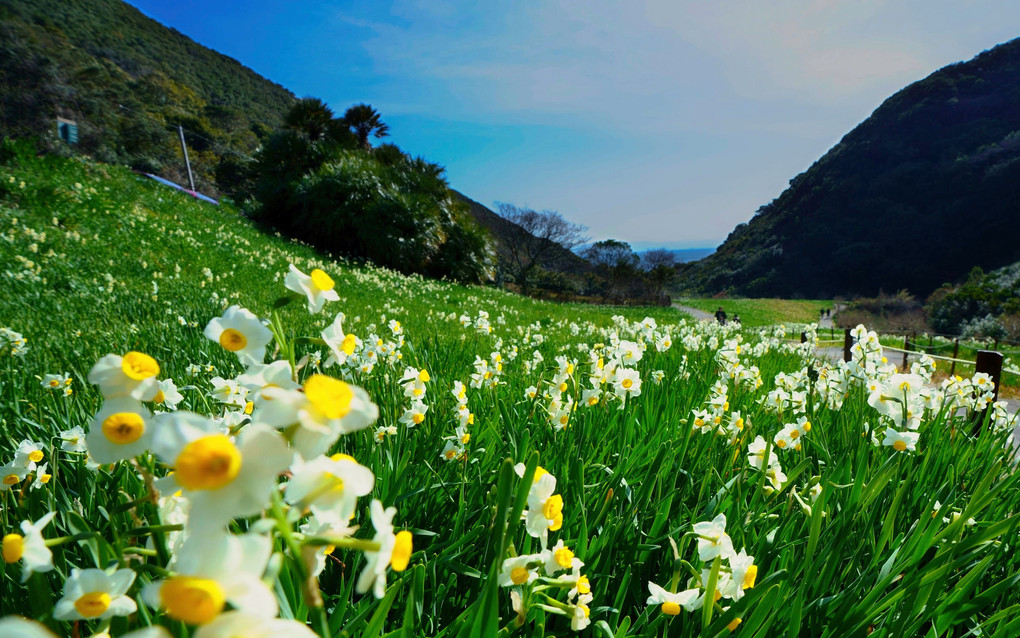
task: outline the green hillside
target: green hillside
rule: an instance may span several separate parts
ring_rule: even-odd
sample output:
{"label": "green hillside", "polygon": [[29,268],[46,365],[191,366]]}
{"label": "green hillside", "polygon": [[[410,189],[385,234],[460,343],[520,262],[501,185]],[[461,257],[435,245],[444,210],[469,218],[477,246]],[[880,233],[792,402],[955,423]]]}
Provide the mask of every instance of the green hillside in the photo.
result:
{"label": "green hillside", "polygon": [[54,141],[57,116],[76,121],[79,129],[78,148],[106,162],[126,164],[186,183],[176,130],[177,124],[184,125],[199,189],[215,194],[217,180],[222,182],[239,156],[252,153],[266,133],[279,126],[294,97],[290,92],[230,58],[205,47],[143,15],[139,10],[119,0],[6,0],[0,6],[0,134],[16,136],[35,135]]}
{"label": "green hillside", "polygon": [[874,296],[882,289],[890,293],[904,288],[923,297],[943,283],[964,277],[975,265],[989,270],[1020,260],[1020,112],[1020,40],[1013,40],[983,53],[968,62],[950,65],[896,93],[790,185],[777,199],[762,207],[749,223],[739,225],[714,254],[690,266],[682,277],[688,290],[713,294],[723,291],[750,296],[776,296],[818,298],[840,295]]}

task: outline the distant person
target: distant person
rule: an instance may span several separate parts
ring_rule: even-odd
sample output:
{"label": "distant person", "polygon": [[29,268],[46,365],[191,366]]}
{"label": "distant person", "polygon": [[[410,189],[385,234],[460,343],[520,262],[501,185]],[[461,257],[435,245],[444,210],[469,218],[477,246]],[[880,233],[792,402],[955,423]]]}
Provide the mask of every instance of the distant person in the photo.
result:
{"label": "distant person", "polygon": [[740,316],[735,314],[732,319],[733,322],[739,326],[741,324]]}
{"label": "distant person", "polygon": [[727,316],[723,308],[719,307],[714,316],[718,323],[725,326]]}

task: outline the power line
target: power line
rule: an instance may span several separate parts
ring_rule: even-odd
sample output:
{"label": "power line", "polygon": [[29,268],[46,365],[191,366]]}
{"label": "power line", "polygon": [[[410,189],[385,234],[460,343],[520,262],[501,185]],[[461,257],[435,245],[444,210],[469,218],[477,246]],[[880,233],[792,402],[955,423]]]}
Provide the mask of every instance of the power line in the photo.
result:
{"label": "power line", "polygon": [[[216,140],[211,139],[201,134],[186,128],[179,123],[176,125],[188,133],[188,134],[206,141],[222,153],[227,153],[235,155],[254,162],[255,158],[227,146]],[[162,120],[153,116],[148,113],[127,107],[118,103],[118,107],[123,110],[140,115],[165,126],[169,124],[166,120]]]}

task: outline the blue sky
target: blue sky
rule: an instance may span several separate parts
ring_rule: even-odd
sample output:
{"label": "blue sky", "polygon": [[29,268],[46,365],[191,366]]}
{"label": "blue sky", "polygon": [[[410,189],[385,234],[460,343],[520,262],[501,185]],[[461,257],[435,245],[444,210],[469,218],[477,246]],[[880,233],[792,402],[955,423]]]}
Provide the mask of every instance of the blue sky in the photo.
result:
{"label": "blue sky", "polygon": [[340,114],[353,103],[368,102],[381,112],[400,148],[446,166],[452,186],[488,206],[499,200],[554,211],[589,227],[593,239],[619,238],[639,248],[715,246],[863,119],[896,90],[942,67],[1020,35],[1020,4],[1012,0],[723,0],[460,2],[406,0],[369,2],[131,0],[145,14],[242,63],[299,95],[323,98]]}

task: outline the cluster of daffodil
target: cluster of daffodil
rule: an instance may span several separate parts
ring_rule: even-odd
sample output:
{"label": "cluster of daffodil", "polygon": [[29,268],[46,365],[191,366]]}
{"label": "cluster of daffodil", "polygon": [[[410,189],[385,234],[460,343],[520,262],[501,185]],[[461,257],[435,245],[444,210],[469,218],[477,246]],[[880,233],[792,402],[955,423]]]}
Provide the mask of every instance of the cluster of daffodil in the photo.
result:
{"label": "cluster of daffodil", "polygon": [[30,485],[30,489],[37,489],[48,482],[53,477],[48,473],[47,462],[42,462],[45,457],[44,451],[45,444],[27,439],[20,442],[16,448],[14,458],[8,463],[0,467],[0,492],[11,490],[24,481],[34,479]]}
{"label": "cluster of daffodil", "polygon": [[[342,435],[371,426],[379,412],[363,389],[320,373],[303,378],[293,362],[293,344],[283,335],[276,312],[268,325],[245,309],[233,305],[206,326],[204,335],[235,355],[247,371],[232,379],[215,378],[211,395],[221,411],[211,416],[175,410],[181,398],[171,380],[159,380],[160,366],[151,356],[138,352],[101,357],[87,377],[102,392],[103,402],[82,442],[81,430],[61,433],[64,451],[86,451],[93,464],[131,463],[144,478],[159,506],[160,520],[146,521],[153,543],[167,542],[170,561],[143,571],[161,575],[136,584],[137,568],[123,566],[119,569],[75,568],[64,583],[63,597],[55,604],[54,619],[99,622],[104,629],[112,617],[134,614],[140,602],[188,625],[202,627],[194,636],[233,636],[254,624],[276,636],[314,636],[303,623],[279,619],[273,581],[281,566],[273,556],[282,545],[304,579],[308,608],[322,608],[314,585],[328,554],[338,547],[362,551],[366,560],[355,590],[384,596],[387,570],[403,571],[412,554],[412,533],[393,529],[394,510],[373,499],[368,510],[375,536],[355,539],[358,499],[373,492],[375,475],[347,454],[328,454]],[[3,538],[4,562],[22,564],[22,579],[52,568],[52,557],[42,531],[56,514],[51,512]],[[292,266],[286,278],[286,287],[304,297],[312,314],[320,312],[325,302],[338,299],[331,279],[320,269],[306,275]],[[42,443],[23,441],[13,461],[1,470],[6,490],[34,472],[39,485],[48,481]],[[336,359],[351,354],[352,335],[323,335]],[[405,380],[409,393],[423,396],[428,373],[416,371]],[[265,364],[266,348],[275,340],[283,359]],[[54,375],[57,386],[67,385],[66,377]]]}
{"label": "cluster of daffodil", "polygon": [[[523,514],[528,535],[540,541],[541,551],[533,554],[512,555],[504,560],[499,576],[499,586],[511,588],[511,606],[517,614],[511,626],[522,627],[526,621],[529,609],[534,607],[569,618],[571,629],[577,632],[590,624],[591,604],[593,599],[589,578],[581,572],[584,564],[561,539],[550,548],[548,535],[561,529],[563,521],[563,498],[556,491],[556,477],[541,467],[537,467],[527,497],[527,508]],[[525,464],[518,464],[514,469],[522,479],[526,472]],[[558,599],[556,594],[565,592],[565,600]]]}
{"label": "cluster of daffodil", "polygon": [[467,388],[461,381],[455,381],[451,393],[455,400],[455,416],[457,423],[454,435],[445,437],[446,443],[440,454],[441,458],[445,461],[449,462],[467,459],[467,446],[471,439],[471,435],[468,429],[474,424],[474,415],[470,410],[468,406]]}
{"label": "cluster of daffodil", "polygon": [[41,387],[54,391],[60,391],[66,397],[70,397],[74,392],[72,386],[73,381],[71,377],[68,373],[60,374],[46,374],[41,381]]}
{"label": "cluster of daffodil", "polygon": [[5,327],[0,327],[0,353],[12,356],[24,356],[28,350],[26,338],[20,333]]}
{"label": "cluster of daffodil", "polygon": [[[726,516],[720,513],[713,520],[694,523],[691,534],[697,538],[697,554],[702,566],[700,572],[685,561],[681,561],[675,543],[670,539],[676,563],[688,566],[692,573],[683,590],[679,591],[680,570],[675,571],[668,589],[649,581],[648,586],[649,595],[645,604],[658,607],[665,616],[677,616],[684,610],[692,612],[703,608],[709,598],[719,611],[724,612],[730,607],[720,605],[721,600],[739,601],[745,594],[746,590],[754,587],[759,569],[754,563],[754,557],[747,554],[742,548],[739,553],[734,550],[732,540],[726,531]],[[739,617],[734,619],[727,625],[731,632],[742,622]]]}

